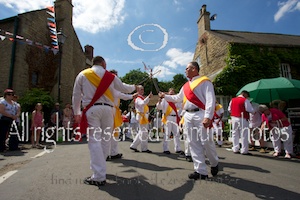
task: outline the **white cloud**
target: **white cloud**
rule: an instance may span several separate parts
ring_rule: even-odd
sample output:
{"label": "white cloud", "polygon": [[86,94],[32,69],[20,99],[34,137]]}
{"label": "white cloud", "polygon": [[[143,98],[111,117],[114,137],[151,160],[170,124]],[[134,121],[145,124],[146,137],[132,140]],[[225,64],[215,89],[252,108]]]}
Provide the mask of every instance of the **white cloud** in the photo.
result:
{"label": "white cloud", "polygon": [[154,77],[161,78],[165,78],[163,79],[169,78],[172,74],[172,76],[178,73],[184,73],[184,71],[180,69],[179,69],[177,73],[176,69],[181,66],[186,67],[187,64],[192,61],[194,52],[184,52],[180,49],[176,48],[172,48],[167,51],[166,55],[169,59],[163,62],[162,65],[155,66],[153,69],[153,72],[155,72],[159,70],[161,70],[159,74]]}
{"label": "white cloud", "polygon": [[179,66],[186,66],[188,62],[191,62],[193,58],[193,53],[191,52],[184,52],[180,49],[174,48],[172,48],[168,50],[166,54],[170,59],[169,60],[164,62],[164,66],[165,65],[171,68],[175,69]]}
{"label": "white cloud", "polygon": [[[72,2],[74,6],[73,11],[73,23],[74,27],[91,33],[95,33],[108,30],[115,26],[123,23],[126,16],[124,13],[125,0],[103,0],[99,1],[91,0],[73,0]],[[53,6],[53,0],[0,0],[0,4],[12,9],[19,13],[45,8],[47,6]]]}
{"label": "white cloud", "polygon": [[288,13],[291,12],[295,11],[296,10],[300,10],[300,5],[299,0],[289,0],[285,2],[279,2],[278,5],[280,7],[276,14],[275,13],[274,18],[275,22],[277,22]]}
{"label": "white cloud", "polygon": [[0,4],[2,4],[9,8],[16,10],[19,13],[27,12],[28,11],[35,10],[39,9],[44,8],[47,6],[49,6],[53,5],[53,0],[23,0],[19,1],[13,0],[0,0]]}
{"label": "white cloud", "polygon": [[86,0],[83,1],[79,0],[73,0],[74,9],[73,24],[75,28],[78,28],[92,33],[96,33],[100,31],[105,31],[110,29],[115,26],[123,23],[126,16],[123,12],[125,4],[125,0],[108,0],[104,1]]}

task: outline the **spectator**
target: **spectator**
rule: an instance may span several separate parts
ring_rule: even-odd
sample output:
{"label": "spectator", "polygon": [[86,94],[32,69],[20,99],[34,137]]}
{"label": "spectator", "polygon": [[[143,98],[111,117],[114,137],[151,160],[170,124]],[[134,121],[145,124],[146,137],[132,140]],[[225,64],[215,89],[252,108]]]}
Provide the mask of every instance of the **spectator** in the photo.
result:
{"label": "spectator", "polygon": [[35,109],[32,113],[32,120],[31,129],[32,133],[31,136],[31,140],[32,148],[43,148],[43,146],[39,143],[42,130],[44,126],[44,115],[42,109],[42,105],[41,103],[37,103],[35,107]]}
{"label": "spectator", "polygon": [[60,105],[59,103],[55,103],[55,105],[52,111],[51,110],[50,126],[53,126],[51,127],[56,126],[61,127],[62,125],[63,113],[61,109],[60,110]]}
{"label": "spectator", "polygon": [[4,152],[6,151],[6,147],[5,143],[7,136],[8,132],[9,133],[11,125],[13,121],[13,120],[17,120],[19,116],[18,111],[18,107],[17,103],[13,101],[14,91],[11,89],[6,89],[4,92],[4,96],[0,101],[0,117],[1,115],[0,122],[0,152]]}
{"label": "spectator", "polygon": [[66,128],[71,128],[73,125],[73,112],[71,106],[71,104],[70,103],[66,103],[65,108],[63,110],[63,127]]}

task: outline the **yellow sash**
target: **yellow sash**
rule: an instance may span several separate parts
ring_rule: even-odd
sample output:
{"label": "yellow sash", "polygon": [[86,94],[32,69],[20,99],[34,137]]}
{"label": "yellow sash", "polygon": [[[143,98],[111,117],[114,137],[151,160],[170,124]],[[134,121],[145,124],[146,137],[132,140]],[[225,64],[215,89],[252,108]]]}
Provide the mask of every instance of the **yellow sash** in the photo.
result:
{"label": "yellow sash", "polygon": [[217,111],[223,107],[221,104],[217,104],[215,107],[215,111]]}
{"label": "yellow sash", "polygon": [[144,107],[144,112],[143,113],[137,112],[140,116],[141,114],[141,118],[139,122],[141,124],[148,124],[149,123],[147,117],[146,119],[146,114],[149,110],[149,108],[146,104]]}
{"label": "yellow sash", "polygon": [[166,112],[162,117],[162,121],[165,125],[167,122],[167,117],[169,116],[173,109],[169,104],[166,110]]}
{"label": "yellow sash", "polygon": [[[101,79],[91,68],[88,68],[83,71],[84,76],[97,88],[100,83]],[[112,93],[109,89],[107,89],[104,94],[107,98],[111,100],[112,103],[114,100]]]}
{"label": "yellow sash", "polygon": [[[201,76],[203,77],[200,77],[195,80],[189,84],[192,91],[200,84],[204,82],[204,81],[211,80],[207,77],[205,76]],[[184,93],[183,106],[184,106],[187,100],[187,98]]]}

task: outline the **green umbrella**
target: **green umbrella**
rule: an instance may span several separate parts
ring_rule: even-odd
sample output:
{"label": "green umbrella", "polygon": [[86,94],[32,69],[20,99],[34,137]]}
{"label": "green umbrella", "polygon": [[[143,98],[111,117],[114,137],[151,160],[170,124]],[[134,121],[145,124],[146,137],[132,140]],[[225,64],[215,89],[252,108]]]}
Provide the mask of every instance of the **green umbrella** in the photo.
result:
{"label": "green umbrella", "polygon": [[254,99],[252,100],[257,103],[268,103],[274,100],[278,99],[283,100],[296,99],[300,99],[300,80],[290,79],[279,77],[280,78],[263,79],[250,83],[241,88],[237,94],[238,95],[244,90],[248,91],[250,93],[250,97]]}

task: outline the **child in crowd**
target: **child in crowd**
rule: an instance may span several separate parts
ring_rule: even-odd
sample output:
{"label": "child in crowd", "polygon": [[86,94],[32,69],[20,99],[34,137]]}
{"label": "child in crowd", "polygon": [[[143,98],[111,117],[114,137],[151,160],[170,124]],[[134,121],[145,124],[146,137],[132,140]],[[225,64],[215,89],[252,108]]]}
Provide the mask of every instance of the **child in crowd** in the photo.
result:
{"label": "child in crowd", "polygon": [[39,144],[40,138],[41,133],[44,126],[44,118],[42,110],[42,105],[41,103],[37,103],[35,107],[35,109],[32,113],[32,120],[31,129],[32,133],[31,138],[32,148],[41,148],[43,147]]}

